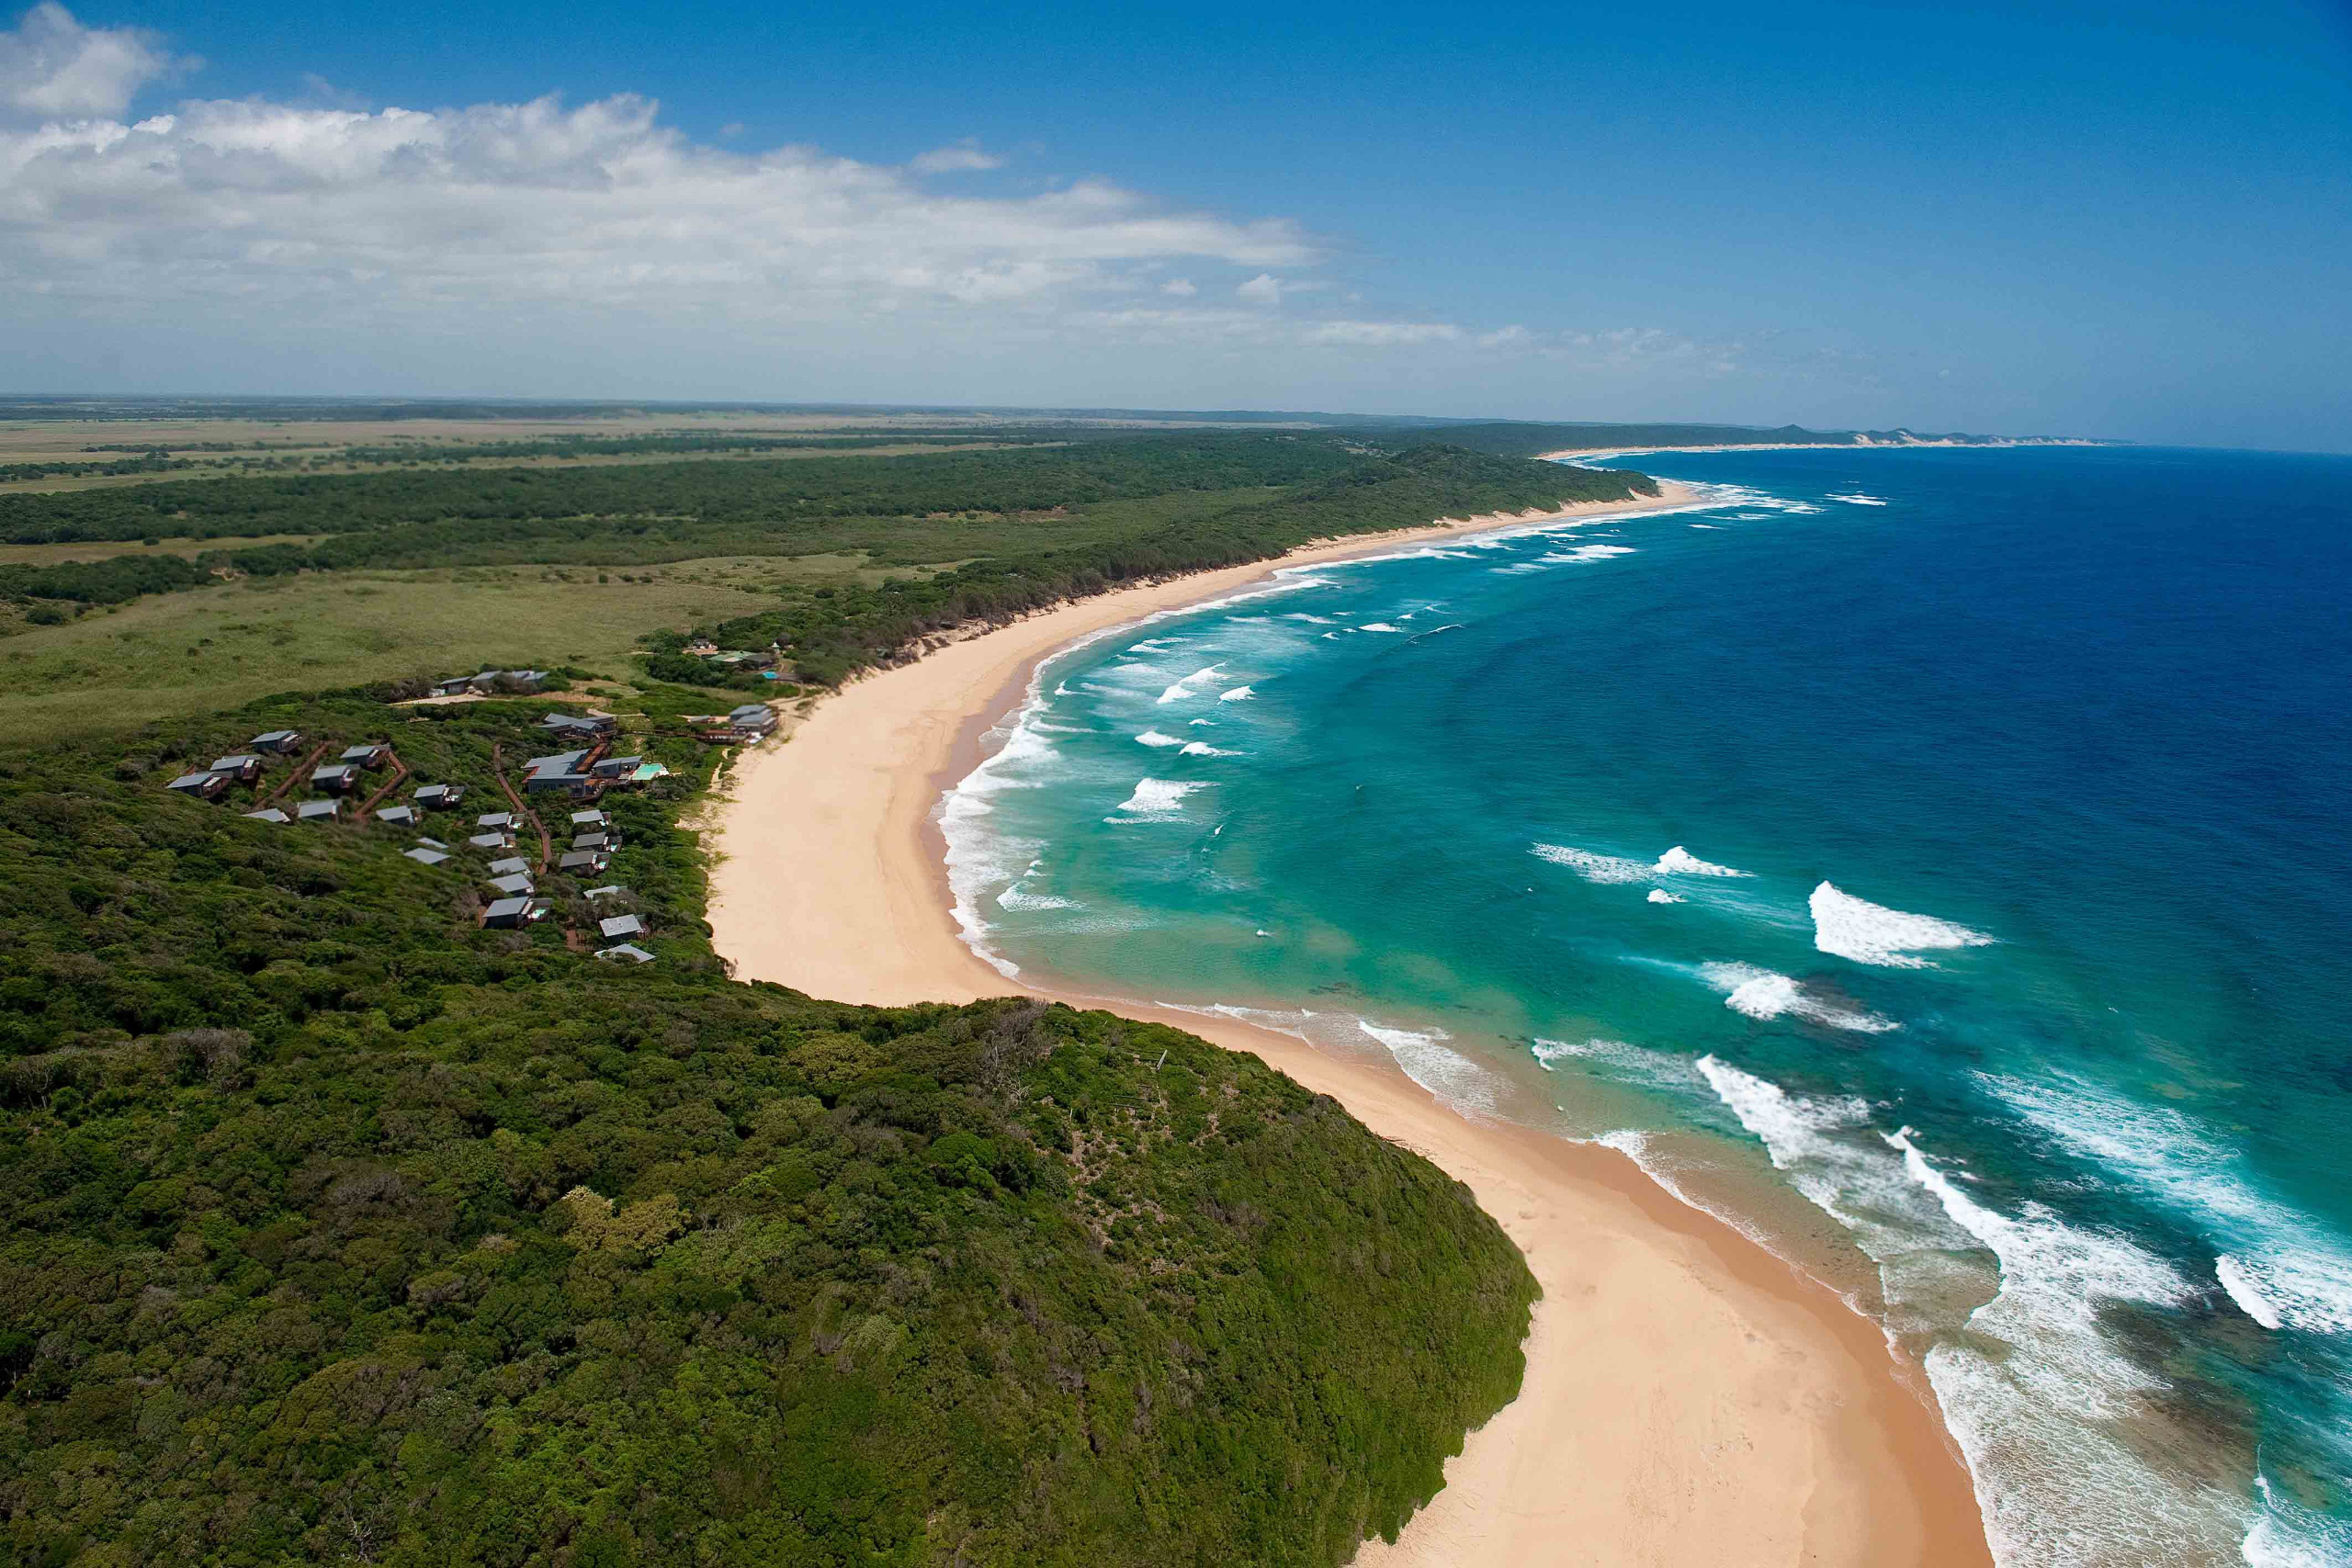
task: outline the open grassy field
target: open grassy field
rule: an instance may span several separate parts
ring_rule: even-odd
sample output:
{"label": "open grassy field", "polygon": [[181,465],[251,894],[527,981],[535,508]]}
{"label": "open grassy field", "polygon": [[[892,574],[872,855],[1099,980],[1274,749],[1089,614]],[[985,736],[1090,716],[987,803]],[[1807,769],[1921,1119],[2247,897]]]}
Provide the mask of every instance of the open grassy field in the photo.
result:
{"label": "open grassy field", "polygon": [[61,626],[36,627],[0,642],[0,745],[68,734],[129,728],[156,718],[214,710],[289,689],[334,689],[379,680],[498,667],[575,665],[628,682],[636,637],[646,631],[755,613],[775,604],[772,589],[786,582],[874,582],[883,575],[856,556],[718,558],[615,571],[576,567],[500,567],[410,572],[344,573],[249,581],[145,599]]}
{"label": "open grassy field", "polygon": [[[524,442],[608,441],[666,436],[822,438],[854,430],[867,438],[899,431],[931,439],[857,446],[855,456],[892,457],[1037,444],[1037,421],[992,412],[737,412],[673,411],[656,414],[589,412],[577,419],[286,420],[190,417],[0,421],[0,494],[63,492],[265,472],[342,473],[381,471],[388,448],[401,451],[400,465],[458,467],[563,467],[847,454],[842,449],[710,452],[582,453],[549,456],[494,456],[481,448]],[[7,466],[32,463],[97,464],[153,446],[195,466],[159,472],[122,474],[76,473],[10,478]],[[1193,429],[1203,421],[1059,417],[1054,423],[1077,430]],[[969,436],[947,445],[940,437]]]}

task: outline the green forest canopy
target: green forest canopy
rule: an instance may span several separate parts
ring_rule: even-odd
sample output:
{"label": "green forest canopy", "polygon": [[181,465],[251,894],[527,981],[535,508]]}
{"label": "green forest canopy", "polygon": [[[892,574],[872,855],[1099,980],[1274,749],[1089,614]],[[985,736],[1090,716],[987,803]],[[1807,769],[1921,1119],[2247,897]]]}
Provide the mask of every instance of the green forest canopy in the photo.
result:
{"label": "green forest canopy", "polygon": [[[338,740],[390,737],[421,780],[466,783],[494,806],[493,747],[512,761],[541,748],[522,704],[399,711],[361,694],[270,702],[119,739],[31,747],[0,766],[0,1561],[17,1563],[1339,1563],[1434,1493],[1443,1458],[1518,1389],[1532,1278],[1463,1187],[1258,1063],[1169,1029],[1016,1000],[898,1009],[849,1008],[726,977],[703,932],[698,852],[673,820],[714,755],[683,736],[651,743],[680,773],[669,795],[620,800],[627,841],[611,870],[651,925],[655,964],[617,967],[569,950],[552,923],[518,934],[476,930],[477,866],[408,862],[391,828],[273,826],[163,791],[173,774],[279,727]],[[579,888],[546,878],[562,920],[577,918]]]}

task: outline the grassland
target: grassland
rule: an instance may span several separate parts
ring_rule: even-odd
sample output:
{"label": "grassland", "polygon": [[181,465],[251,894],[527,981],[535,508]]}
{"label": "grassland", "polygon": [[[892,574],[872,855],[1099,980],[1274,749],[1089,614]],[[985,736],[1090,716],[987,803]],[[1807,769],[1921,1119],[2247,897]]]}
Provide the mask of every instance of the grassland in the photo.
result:
{"label": "grassland", "polygon": [[35,628],[0,642],[0,744],[131,727],[297,689],[331,689],[486,666],[571,664],[628,681],[636,639],[653,627],[689,626],[712,614],[753,615],[774,605],[773,589],[783,582],[862,582],[880,576],[855,556],[720,558],[613,573],[578,567],[488,567],[436,571],[334,574],[248,581],[148,598],[61,626]]}
{"label": "grassland", "polygon": [[[684,652],[691,630],[741,649],[781,648],[787,680],[829,686],[945,627],[1012,615],[1130,581],[1268,558],[1307,540],[1429,522],[1433,517],[1622,497],[1651,489],[1646,479],[1333,432],[1260,431],[1106,433],[1001,447],[945,441],[913,456],[885,456],[890,446],[729,462],[678,457],[678,438],[658,437],[669,460],[450,468],[402,464],[357,474],[269,474],[144,485],[104,493],[0,496],[0,739],[126,727],[284,691],[412,680],[492,664],[592,668],[610,678],[771,692],[755,671],[712,669]],[[86,443],[96,457],[137,443]]]}

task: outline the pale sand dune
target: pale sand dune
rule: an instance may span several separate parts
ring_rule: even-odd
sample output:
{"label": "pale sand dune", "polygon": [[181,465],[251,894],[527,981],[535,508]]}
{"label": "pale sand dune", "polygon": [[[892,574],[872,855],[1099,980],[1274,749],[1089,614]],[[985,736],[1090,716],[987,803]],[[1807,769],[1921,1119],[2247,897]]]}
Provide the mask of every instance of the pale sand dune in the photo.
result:
{"label": "pale sand dune", "polygon": [[[1900,1377],[1875,1328],[1731,1230],[1673,1201],[1614,1153],[1462,1118],[1399,1073],[1329,1057],[1283,1035],[1190,1013],[1156,1016],[1236,1049],[1250,1051],[1464,1181],[1523,1250],[1542,1286],[1522,1393],[1448,1465],[1446,1486],[1393,1547],[1372,1541],[1356,1559],[1366,1565],[1613,1565],[1982,1564],[1990,1561],[1967,1478],[1930,1410]],[[792,738],[747,757],[712,820],[720,854],[710,913],[718,946],[743,978],[775,980],[825,998],[882,1004],[971,998],[1022,989],[975,957],[956,935],[933,815],[944,788],[978,761],[981,733],[1019,702],[1036,661],[1077,637],[1262,580],[1260,565],[1125,591],[1045,613],[864,680],[820,705]],[[1336,558],[1463,528],[1441,527],[1298,552],[1283,564]]]}

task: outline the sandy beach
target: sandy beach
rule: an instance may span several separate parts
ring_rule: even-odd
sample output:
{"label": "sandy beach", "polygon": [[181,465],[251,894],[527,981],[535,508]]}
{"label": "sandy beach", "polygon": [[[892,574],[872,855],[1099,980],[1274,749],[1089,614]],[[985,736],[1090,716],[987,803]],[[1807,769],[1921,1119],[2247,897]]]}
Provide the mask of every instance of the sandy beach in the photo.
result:
{"label": "sandy beach", "polygon": [[[1469,1438],[1440,1494],[1393,1546],[1368,1542],[1358,1563],[1534,1568],[1551,1564],[1989,1564],[1970,1482],[1911,1371],[1895,1364],[1876,1327],[1730,1227],[1677,1202],[1614,1152],[1462,1117],[1398,1072],[1324,1055],[1297,1041],[1239,1022],[1118,1003],[1261,1058],[1462,1179],[1520,1246],[1542,1285],[1521,1397]],[[944,790],[979,761],[986,732],[1022,700],[1037,663],[1077,637],[1262,581],[1274,569],[1373,554],[1404,544],[1529,521],[1497,516],[1310,547],[1278,561],[1129,589],[1039,614],[857,682],[818,706],[791,737],[747,755],[706,824],[718,856],[709,915],[718,949],[742,978],[777,981],[821,998],[877,1004],[966,999],[1022,990],[972,953],[956,935],[933,814]],[[1582,513],[1662,510],[1692,499],[1671,486],[1657,502],[1577,507]]]}

